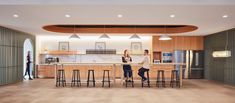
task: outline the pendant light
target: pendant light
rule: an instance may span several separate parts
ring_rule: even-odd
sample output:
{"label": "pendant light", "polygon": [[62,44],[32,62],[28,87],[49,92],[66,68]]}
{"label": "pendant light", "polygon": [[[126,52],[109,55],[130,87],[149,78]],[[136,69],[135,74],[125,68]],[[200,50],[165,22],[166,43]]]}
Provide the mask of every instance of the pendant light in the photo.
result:
{"label": "pendant light", "polygon": [[162,34],[159,39],[160,40],[171,40],[172,38],[166,34],[167,32],[166,26],[165,24],[165,34]]}
{"label": "pendant light", "polygon": [[232,51],[228,50],[228,30],[226,33],[226,37],[225,50],[221,51],[213,51],[212,55],[214,58],[225,57],[231,57],[231,52]]}
{"label": "pendant light", "polygon": [[76,33],[75,26],[74,24],[73,30],[73,34],[68,38],[71,39],[80,39],[80,38]]}
{"label": "pendant light", "polygon": [[106,33],[105,29],[106,29],[104,24],[103,33],[105,33],[98,38],[103,39],[110,39],[110,38]]}
{"label": "pendant light", "polygon": [[134,32],[134,34],[128,39],[141,39],[136,33],[136,27],[135,25]]}

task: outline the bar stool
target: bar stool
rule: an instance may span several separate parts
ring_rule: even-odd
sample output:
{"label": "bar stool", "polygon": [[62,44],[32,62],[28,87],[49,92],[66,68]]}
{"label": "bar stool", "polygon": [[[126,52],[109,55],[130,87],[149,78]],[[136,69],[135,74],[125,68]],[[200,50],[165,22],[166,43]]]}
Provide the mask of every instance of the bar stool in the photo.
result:
{"label": "bar stool", "polygon": [[[131,80],[130,81],[126,80],[125,81],[126,87],[128,87],[128,84],[131,83],[131,86],[134,87],[134,85],[133,74],[132,72]],[[133,70],[129,70],[127,74],[129,78],[129,73],[130,71],[133,72]]]}
{"label": "bar stool", "polygon": [[[95,87],[95,79],[94,70],[88,70],[88,74],[87,83],[87,87],[89,87],[89,83],[92,82],[93,82],[93,87]],[[90,73],[92,73],[92,80],[90,80],[90,75],[91,77]]]}
{"label": "bar stool", "polygon": [[74,85],[81,86],[80,72],[80,70],[73,70],[72,75],[71,87],[76,86]]}
{"label": "bar stool", "polygon": [[63,87],[67,85],[66,84],[65,71],[63,69],[61,69],[57,71],[56,78],[56,87],[59,86],[61,86],[61,82]]}
{"label": "bar stool", "polygon": [[161,84],[162,87],[165,87],[165,81],[164,70],[158,70],[157,73],[158,71],[157,76],[156,86],[159,88]]}
{"label": "bar stool", "polygon": [[172,70],[171,77],[170,85],[173,89],[174,85],[180,87],[179,74],[178,70]]}
{"label": "bar stool", "polygon": [[[107,82],[108,82],[109,88],[110,86],[110,78],[109,74],[110,70],[105,70],[104,69],[103,74],[102,87],[104,87],[104,83]],[[105,73],[106,74],[107,71],[107,79],[109,80],[105,80],[105,75],[106,77]]]}
{"label": "bar stool", "polygon": [[[147,85],[150,89],[150,85],[149,74],[149,70],[146,71],[147,75]],[[141,80],[142,88],[144,87],[144,83],[143,80]]]}

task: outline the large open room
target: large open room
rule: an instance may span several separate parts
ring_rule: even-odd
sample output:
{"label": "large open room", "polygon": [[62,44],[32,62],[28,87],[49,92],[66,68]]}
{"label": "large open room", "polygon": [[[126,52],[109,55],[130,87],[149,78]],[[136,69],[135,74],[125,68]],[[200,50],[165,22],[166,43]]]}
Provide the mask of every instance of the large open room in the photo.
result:
{"label": "large open room", "polygon": [[235,103],[235,12],[235,1],[229,0],[205,0],[201,1],[189,0],[79,0],[0,0],[0,7],[0,103],[144,103],[172,103],[176,102],[183,103]]}

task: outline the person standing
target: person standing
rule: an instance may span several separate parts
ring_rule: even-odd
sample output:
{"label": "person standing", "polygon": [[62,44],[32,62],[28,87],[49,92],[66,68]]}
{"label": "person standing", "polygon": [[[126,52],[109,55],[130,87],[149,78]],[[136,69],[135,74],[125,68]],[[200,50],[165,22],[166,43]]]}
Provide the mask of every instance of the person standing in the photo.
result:
{"label": "person standing", "polygon": [[147,79],[144,75],[146,71],[149,71],[150,67],[150,60],[149,51],[148,50],[144,50],[144,57],[141,63],[139,63],[143,66],[138,70],[138,74],[142,79],[145,84],[147,80]]}
{"label": "person standing", "polygon": [[24,77],[28,74],[29,78],[29,80],[33,80],[30,75],[31,74],[30,69],[31,59],[30,55],[30,51],[29,50],[27,56],[26,69]]}
{"label": "person standing", "polygon": [[[124,77],[126,81],[131,81],[132,73],[132,69],[130,64],[125,64],[123,65]],[[124,54],[122,58],[122,62],[124,63],[128,63],[132,62],[132,58],[130,57],[129,52],[128,50],[124,50]]]}

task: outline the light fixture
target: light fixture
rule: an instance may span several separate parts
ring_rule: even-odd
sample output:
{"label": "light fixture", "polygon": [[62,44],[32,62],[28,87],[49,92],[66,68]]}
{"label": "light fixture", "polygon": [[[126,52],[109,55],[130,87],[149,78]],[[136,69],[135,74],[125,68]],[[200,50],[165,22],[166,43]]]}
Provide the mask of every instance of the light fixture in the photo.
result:
{"label": "light fixture", "polygon": [[169,16],[172,18],[174,18],[176,16],[172,14],[172,15]]}
{"label": "light fixture", "polygon": [[14,18],[18,18],[20,16],[18,14],[14,14],[13,16]]}
{"label": "light fixture", "polygon": [[225,57],[231,57],[231,51],[226,50],[224,51],[213,51],[212,55],[214,58]]}
{"label": "light fixture", "polygon": [[160,36],[159,40],[171,40],[172,38],[165,34],[164,34]]}
{"label": "light fixture", "polygon": [[165,34],[162,34],[159,39],[160,40],[171,40],[172,38],[166,34],[167,32],[166,29],[167,31],[166,27],[165,25],[165,28]]}
{"label": "light fixture", "polygon": [[119,18],[122,18],[124,16],[120,14],[116,16]]}
{"label": "light fixture", "polygon": [[133,34],[129,39],[141,39],[137,34]]}
{"label": "light fixture", "polygon": [[110,38],[106,33],[105,28],[106,30],[105,26],[105,24],[103,30],[103,35],[102,35],[98,38],[103,39],[110,39]]}
{"label": "light fixture", "polygon": [[128,39],[141,39],[136,33],[136,27],[135,25],[134,32],[134,34]]}
{"label": "light fixture", "polygon": [[225,18],[228,18],[228,15],[224,15],[221,17]]}
{"label": "light fixture", "polygon": [[66,18],[70,18],[71,16],[68,14],[65,15]]}
{"label": "light fixture", "polygon": [[219,51],[214,51],[212,52],[212,56],[215,58],[227,57],[231,57],[231,52],[232,51],[228,50],[228,30],[226,33],[226,37],[225,50]]}
{"label": "light fixture", "polygon": [[73,33],[69,38],[70,39],[80,39],[80,38],[76,33],[75,26],[74,24]]}

